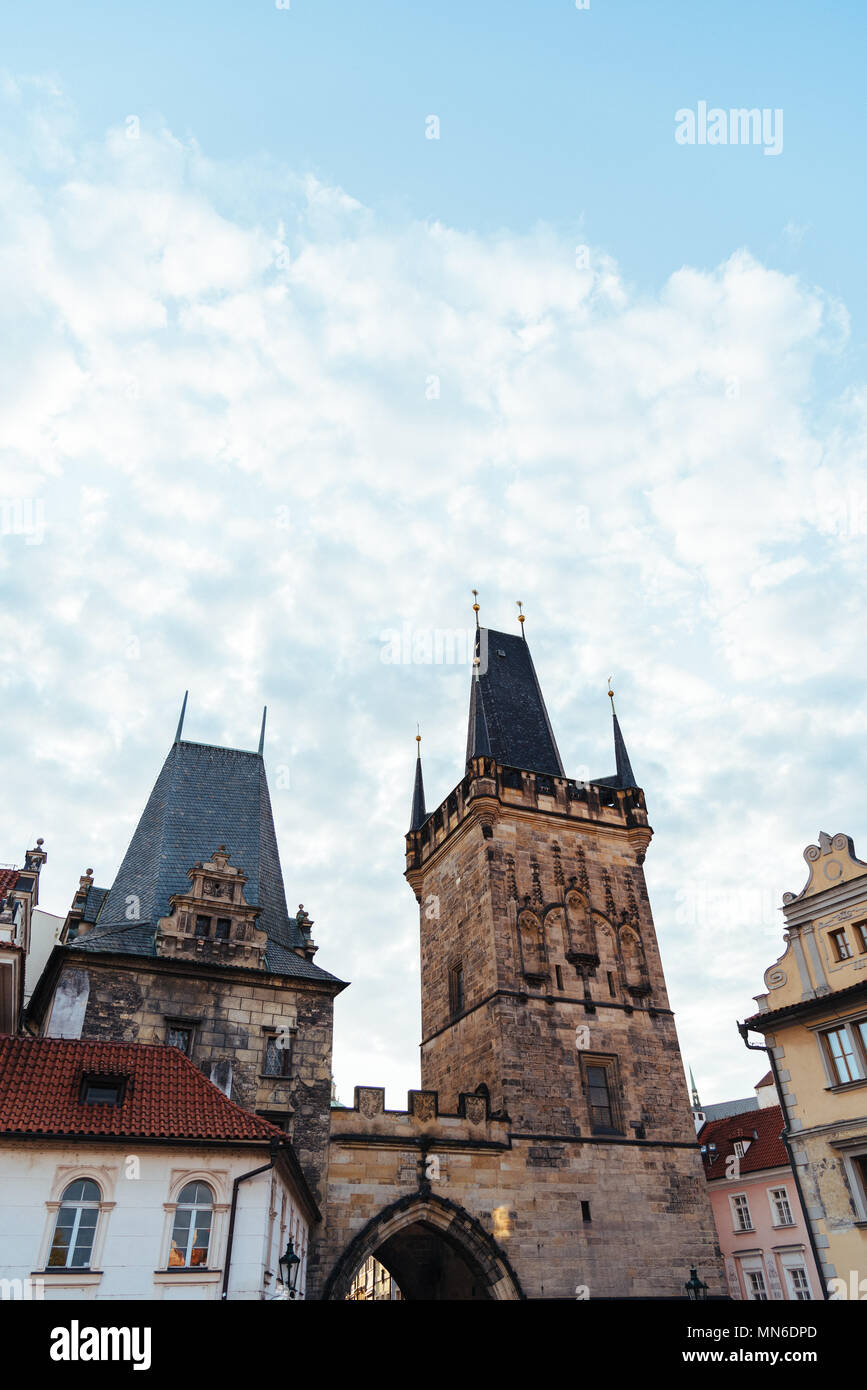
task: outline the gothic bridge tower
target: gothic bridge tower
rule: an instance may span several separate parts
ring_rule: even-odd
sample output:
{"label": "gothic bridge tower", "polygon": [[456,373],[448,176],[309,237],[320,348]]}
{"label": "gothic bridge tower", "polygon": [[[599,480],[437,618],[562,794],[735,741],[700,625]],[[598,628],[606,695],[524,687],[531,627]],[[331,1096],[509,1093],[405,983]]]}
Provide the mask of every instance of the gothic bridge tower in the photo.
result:
{"label": "gothic bridge tower", "polygon": [[[419,902],[422,994],[421,1087],[437,1092],[440,1111],[459,1111],[473,1092],[485,1096],[492,1119],[505,1123],[514,1160],[521,1153],[524,1175],[514,1196],[520,1233],[523,1203],[527,1249],[546,1247],[550,1285],[551,1261],[562,1262],[562,1282],[580,1265],[600,1290],[622,1296],[677,1296],[673,1272],[701,1263],[712,1288],[720,1287],[718,1254],[643,869],[651,834],[643,792],[636,783],[611,696],[616,773],[584,782],[566,774],[522,627],[520,636],[478,628],[464,776],[439,807],[427,813],[419,757],[406,850],[406,876]],[[630,1269],[614,1272],[628,1242]]]}

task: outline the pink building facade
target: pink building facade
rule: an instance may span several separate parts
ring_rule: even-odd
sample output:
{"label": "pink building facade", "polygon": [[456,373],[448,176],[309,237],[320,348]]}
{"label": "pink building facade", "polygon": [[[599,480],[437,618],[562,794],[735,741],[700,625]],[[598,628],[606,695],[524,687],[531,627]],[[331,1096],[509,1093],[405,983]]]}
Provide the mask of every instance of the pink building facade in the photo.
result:
{"label": "pink building facade", "polygon": [[822,1290],[794,1177],[782,1139],[783,1117],[779,1106],[771,1105],[704,1123],[699,1133],[715,1224],[724,1260],[730,1298],[754,1301],[806,1301],[822,1299]]}

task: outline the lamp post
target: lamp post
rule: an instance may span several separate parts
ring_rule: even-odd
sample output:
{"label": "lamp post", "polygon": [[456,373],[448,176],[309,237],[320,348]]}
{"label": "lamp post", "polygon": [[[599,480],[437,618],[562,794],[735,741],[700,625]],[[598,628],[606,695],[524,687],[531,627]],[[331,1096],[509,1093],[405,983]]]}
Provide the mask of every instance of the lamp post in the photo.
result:
{"label": "lamp post", "polygon": [[690,1278],[685,1284],[688,1299],[692,1301],[703,1301],[707,1300],[708,1285],[698,1278],[696,1267],[691,1267],[690,1272]]}
{"label": "lamp post", "polygon": [[301,1260],[295,1252],[291,1236],[288,1240],[286,1250],[278,1262],[284,1287],[287,1288],[289,1299],[295,1299],[297,1295],[296,1284]]}

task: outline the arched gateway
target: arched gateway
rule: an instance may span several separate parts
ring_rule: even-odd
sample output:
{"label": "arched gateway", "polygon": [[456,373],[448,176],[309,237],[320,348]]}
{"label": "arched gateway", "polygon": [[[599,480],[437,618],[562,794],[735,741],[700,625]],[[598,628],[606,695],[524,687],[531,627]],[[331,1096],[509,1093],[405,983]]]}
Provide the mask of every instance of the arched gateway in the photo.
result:
{"label": "arched gateway", "polygon": [[390,1272],[406,1300],[516,1300],[524,1297],[517,1278],[507,1259],[476,1219],[452,1201],[431,1194],[410,1194],[385,1208],[364,1227],[339,1258],[326,1283],[324,1297],[329,1300],[345,1300],[355,1274],[369,1256],[373,1256]]}

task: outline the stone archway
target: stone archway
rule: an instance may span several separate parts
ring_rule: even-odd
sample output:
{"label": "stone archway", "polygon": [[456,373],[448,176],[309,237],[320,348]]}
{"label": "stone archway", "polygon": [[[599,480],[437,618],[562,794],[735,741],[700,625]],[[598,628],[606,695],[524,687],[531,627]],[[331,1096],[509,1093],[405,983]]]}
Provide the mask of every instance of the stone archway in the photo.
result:
{"label": "stone archway", "polygon": [[337,1261],[327,1281],[323,1298],[336,1302],[347,1298],[355,1273],[369,1256],[374,1256],[390,1272],[406,1300],[517,1300],[525,1297],[509,1261],[478,1221],[456,1204],[433,1194],[413,1193],[388,1206],[359,1233]]}

